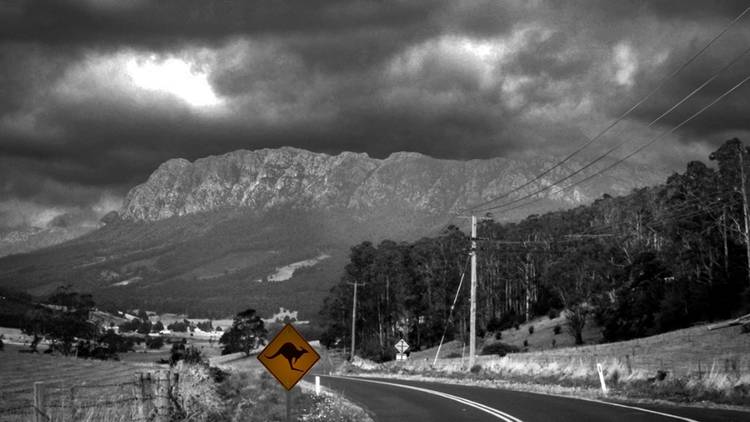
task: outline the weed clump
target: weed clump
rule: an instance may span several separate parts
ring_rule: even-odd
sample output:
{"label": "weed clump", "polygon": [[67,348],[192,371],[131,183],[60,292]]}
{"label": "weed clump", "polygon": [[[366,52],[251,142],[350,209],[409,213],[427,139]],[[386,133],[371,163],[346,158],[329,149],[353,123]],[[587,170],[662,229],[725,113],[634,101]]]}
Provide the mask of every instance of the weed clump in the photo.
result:
{"label": "weed clump", "polygon": [[502,357],[509,353],[515,353],[520,352],[519,348],[515,346],[500,342],[486,344],[481,350],[480,355],[497,355]]}

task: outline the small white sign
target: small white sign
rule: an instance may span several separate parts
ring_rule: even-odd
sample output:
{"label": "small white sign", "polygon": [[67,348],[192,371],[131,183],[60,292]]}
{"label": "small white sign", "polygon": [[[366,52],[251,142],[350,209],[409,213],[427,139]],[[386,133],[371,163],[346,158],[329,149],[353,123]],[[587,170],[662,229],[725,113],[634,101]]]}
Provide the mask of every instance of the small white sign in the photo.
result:
{"label": "small white sign", "polygon": [[409,349],[409,345],[402,339],[394,345],[394,346],[397,351],[402,354],[407,350]]}
{"label": "small white sign", "polygon": [[407,360],[407,358],[406,354],[402,353],[397,353],[396,358],[397,361]]}

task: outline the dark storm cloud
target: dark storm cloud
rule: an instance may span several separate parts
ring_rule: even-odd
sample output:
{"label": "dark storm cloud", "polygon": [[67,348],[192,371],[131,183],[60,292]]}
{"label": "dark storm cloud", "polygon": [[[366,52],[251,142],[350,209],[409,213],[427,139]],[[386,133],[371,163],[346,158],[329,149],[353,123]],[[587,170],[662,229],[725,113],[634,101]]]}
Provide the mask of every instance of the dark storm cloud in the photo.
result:
{"label": "dark storm cloud", "polygon": [[[21,0],[1,3],[0,12],[0,199],[19,198],[41,204],[94,204],[102,191],[122,195],[165,160],[177,157],[192,159],[235,150],[289,145],[331,154],[347,150],[383,157],[400,150],[416,151],[442,158],[482,158],[501,155],[564,155],[636,101],[747,6],[747,2],[650,1],[384,1],[262,1],[212,2],[201,0],[73,0],[56,2]],[[701,59],[668,84],[625,122],[641,137],[646,124],[750,43],[747,16]],[[159,64],[170,58],[183,59],[204,75],[220,104],[214,108],[192,104],[177,95],[140,87],[126,74],[130,64]],[[719,142],[728,129],[750,132],[745,88],[681,131],[676,140],[684,143]],[[745,60],[656,128],[668,128],[736,82],[749,66]],[[656,145],[654,159],[675,154]]]}
{"label": "dark storm cloud", "polygon": [[154,1],[138,0],[64,0],[51,2],[43,0],[12,0],[0,21],[2,38],[24,41],[33,41],[51,44],[120,45],[125,44],[152,47],[169,47],[176,43],[194,42],[213,43],[235,35],[282,34],[297,33],[314,34],[366,29],[389,28],[398,29],[424,20],[441,2],[416,0],[410,1],[354,2],[347,0],[282,1],[278,0],[243,1],[165,0]]}
{"label": "dark storm cloud", "polygon": [[[706,105],[710,103],[748,76],[750,67],[750,31],[746,25],[738,25],[680,73],[674,79],[667,81],[660,90],[632,114],[634,118],[646,123],[655,118],[713,77],[717,76],[709,84],[702,88],[687,101],[661,120],[658,127],[666,130],[679,124]],[[733,130],[750,131],[750,119],[746,118],[749,103],[747,93],[750,88],[750,83],[747,83],[704,112],[689,124],[680,129],[681,133],[688,133],[693,136],[682,139],[691,143],[697,137],[709,138],[713,133]],[[638,83],[630,95],[624,96],[621,100],[610,104],[613,110],[618,107],[622,108],[626,102],[634,102],[648,93],[668,74],[680,68],[684,62],[707,43],[714,34],[709,32],[686,40],[673,49],[666,61],[660,65],[661,72],[639,71],[634,75]],[[715,145],[722,143],[723,139],[714,138],[710,141]],[[722,27],[728,22],[724,21]]]}

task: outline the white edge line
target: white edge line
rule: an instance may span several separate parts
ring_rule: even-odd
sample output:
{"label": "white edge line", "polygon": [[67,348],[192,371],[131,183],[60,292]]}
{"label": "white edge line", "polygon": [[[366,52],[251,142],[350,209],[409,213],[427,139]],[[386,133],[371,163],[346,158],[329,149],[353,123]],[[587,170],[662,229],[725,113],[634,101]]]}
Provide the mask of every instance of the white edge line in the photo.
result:
{"label": "white edge line", "polygon": [[685,417],[681,416],[657,411],[634,406],[626,405],[618,403],[604,401],[595,399],[579,397],[564,396],[562,395],[548,394],[552,396],[569,398],[603,404],[613,406],[637,410],[643,412],[655,414],[679,420],[686,422],[699,422],[699,421]]}
{"label": "white edge line", "polygon": [[[634,406],[600,400],[596,399],[558,394],[541,392],[525,391],[513,390],[507,389],[507,391],[521,392],[569,399],[586,401],[596,403],[618,407],[631,409],[667,417],[683,421],[684,422],[700,422],[697,420],[677,415],[657,411]],[[460,384],[450,384],[446,383],[446,385],[458,385],[471,387],[470,385]],[[359,377],[340,377],[338,378],[355,379]],[[481,388],[487,388],[489,387],[475,386]],[[430,381],[432,382],[439,383],[439,381]],[[367,380],[372,382],[376,382],[378,381]]]}
{"label": "white edge line", "polygon": [[413,390],[446,398],[472,407],[494,416],[506,422],[523,422],[523,421],[511,415],[486,405],[458,396],[442,392],[414,386],[383,381],[379,381],[355,377],[348,377],[328,375],[326,377],[358,381],[385,385]]}

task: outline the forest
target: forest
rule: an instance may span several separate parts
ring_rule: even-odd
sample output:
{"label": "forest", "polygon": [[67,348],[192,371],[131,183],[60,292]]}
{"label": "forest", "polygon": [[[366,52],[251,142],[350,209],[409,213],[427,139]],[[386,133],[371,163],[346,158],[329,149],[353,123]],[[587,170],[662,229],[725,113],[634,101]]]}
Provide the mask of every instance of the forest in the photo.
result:
{"label": "forest", "polygon": [[[748,216],[747,188],[750,171],[750,151],[738,138],[726,142],[708,157],[710,162],[690,161],[683,173],[674,173],[661,185],[638,189],[620,198],[605,195],[590,204],[572,209],[530,216],[516,223],[498,223],[487,216],[480,221],[477,234],[478,286],[477,291],[477,326],[480,337],[541,315],[563,313],[579,345],[584,324],[597,323],[606,342],[646,336],[750,312],[750,226]],[[338,284],[332,288],[320,313],[325,329],[321,339],[328,347],[346,347],[350,340],[354,282],[358,284],[356,334],[357,354],[380,361],[394,358],[393,344],[403,337],[416,350],[436,346],[444,332],[447,340],[468,338],[469,295],[468,268],[471,238],[455,226],[447,226],[438,236],[410,242],[364,242],[351,248],[350,259]]]}

